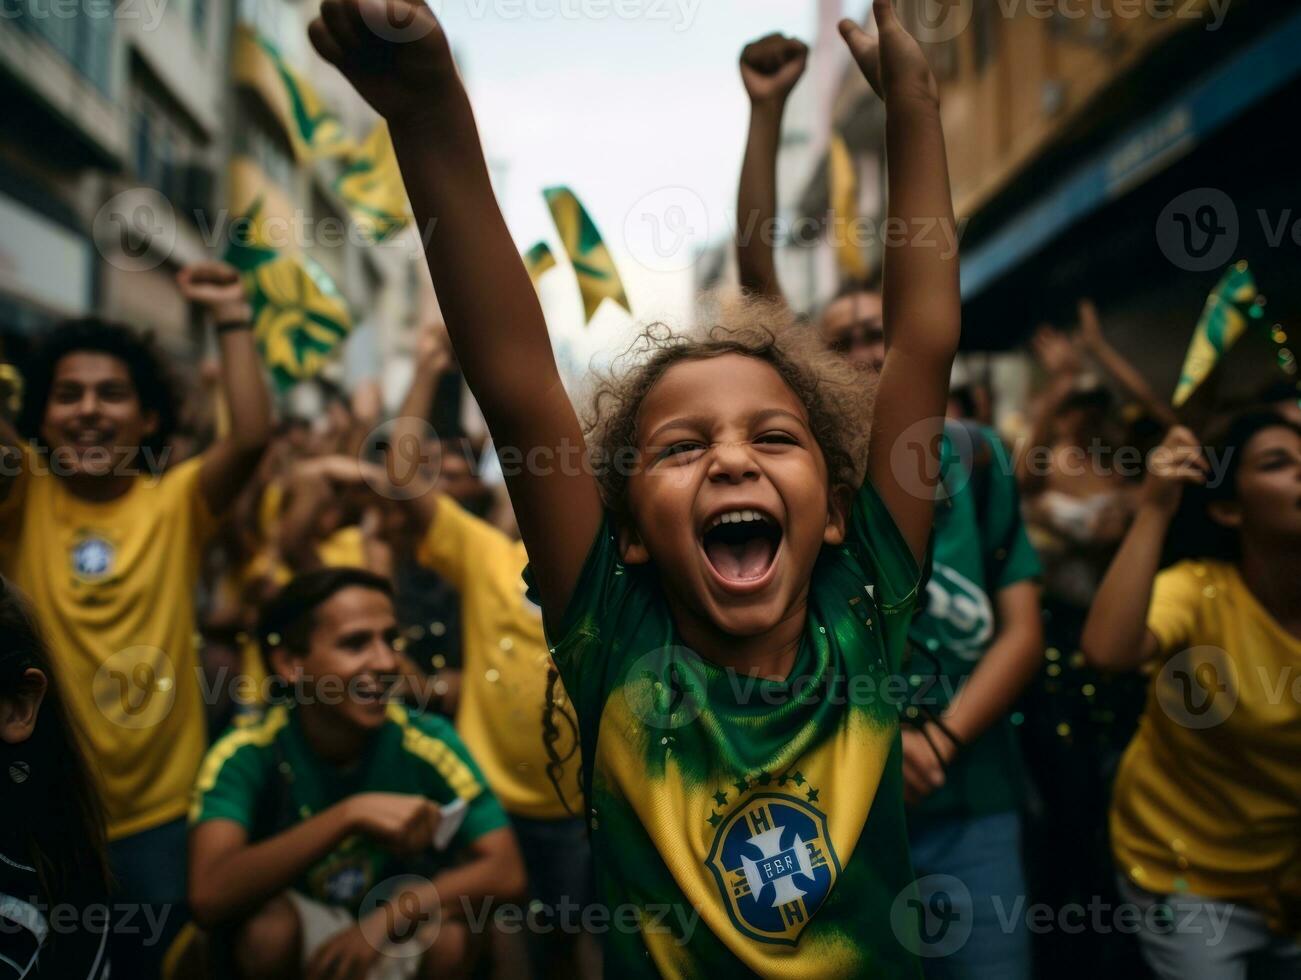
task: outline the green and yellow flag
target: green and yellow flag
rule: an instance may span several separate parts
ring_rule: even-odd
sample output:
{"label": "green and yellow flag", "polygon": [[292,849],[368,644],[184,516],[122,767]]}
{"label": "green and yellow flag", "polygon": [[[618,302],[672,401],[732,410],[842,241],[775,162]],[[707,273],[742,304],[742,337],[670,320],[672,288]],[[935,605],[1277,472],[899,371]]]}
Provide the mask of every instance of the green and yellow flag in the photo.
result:
{"label": "green and yellow flag", "polygon": [[232,225],[230,241],[223,258],[242,272],[253,313],[254,332],[259,351],[279,390],[285,390],[298,381],[316,375],[352,329],[353,321],[348,305],[328,275],[315,261],[293,249],[278,251],[267,240],[263,211],[263,195],[259,195]]}
{"label": "green and yellow flag", "polygon": [[868,270],[866,258],[854,240],[859,221],[858,181],[852,157],[840,133],[833,133],[828,148],[829,201],[833,216],[843,223],[843,228],[837,231],[837,241],[835,251],[837,263],[844,277],[862,281],[867,275]]}
{"label": "green and yellow flag", "polygon": [[313,157],[342,155],[353,148],[336,116],[326,108],[318,93],[302,76],[287,63],[278,48],[248,25],[236,24],[232,55],[232,68],[234,80],[258,92],[284,128],[290,139],[298,160],[303,161]]}
{"label": "green and yellow flag", "polygon": [[542,275],[558,264],[546,241],[539,241],[524,253],[522,257],[530,278],[536,287]]}
{"label": "green and yellow flag", "polygon": [[1244,259],[1230,267],[1208,297],[1192,336],[1172,402],[1175,408],[1181,407],[1211,372],[1220,359],[1241,336],[1250,322],[1262,320],[1264,313],[1264,304],[1247,263]]}
{"label": "green and yellow flag", "polygon": [[279,388],[284,391],[300,380],[316,376],[351,330],[352,318],[344,299],[323,269],[308,256],[282,255],[258,266],[245,276],[252,307],[255,336],[264,360]]}
{"label": "green and yellow flag", "polygon": [[254,199],[247,212],[235,219],[230,228],[230,239],[223,260],[242,272],[249,272],[278,255],[277,250],[270,244],[263,221],[264,196],[260,195]]}
{"label": "green and yellow flag", "polygon": [[610,253],[592,220],[571,189],[561,186],[544,189],[544,195],[563,245],[576,273],[585,311],[585,321],[589,323],[603,301],[609,298],[631,313],[627,295]]}
{"label": "green and yellow flag", "polygon": [[348,207],[355,223],[370,243],[375,244],[383,241],[406,225],[412,219],[399,167],[386,124],[382,119],[362,143],[350,152],[347,165],[335,183],[335,189]]}

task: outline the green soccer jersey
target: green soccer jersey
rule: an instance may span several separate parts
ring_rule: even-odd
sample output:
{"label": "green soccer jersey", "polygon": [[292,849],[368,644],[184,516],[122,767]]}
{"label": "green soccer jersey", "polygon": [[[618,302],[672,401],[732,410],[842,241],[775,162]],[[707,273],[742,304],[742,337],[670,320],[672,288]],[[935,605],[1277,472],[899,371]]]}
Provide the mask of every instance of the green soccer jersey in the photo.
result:
{"label": "green soccer jersey", "polygon": [[856,497],[845,546],[823,549],[813,572],[804,635],[791,674],[784,682],[761,680],[717,667],[682,648],[654,569],[622,565],[609,520],[596,540],[562,622],[549,624],[553,655],[578,716],[599,895],[609,917],[605,938],[607,973],[619,977],[735,977],[753,973],[769,977],[916,977],[915,904],[904,817],[898,721],[903,682],[898,674],[920,573],[909,549],[877,493],[868,485]]}
{"label": "green soccer jersey", "polygon": [[[999,590],[1041,574],[1039,562],[1025,530],[1010,460],[996,433],[984,427],[948,427],[942,445],[940,477],[947,493],[937,505],[932,540],[932,567],[922,607],[912,624],[907,668],[915,698],[938,716],[983,656],[996,632],[994,598]],[[1017,809],[1022,796],[1020,755],[1009,720],[1004,716],[963,749],[947,771],[945,784],[912,809],[911,816],[924,818],[984,815]],[[990,455],[976,471],[963,465],[954,438],[967,442],[980,438]]]}
{"label": "green soccer jersey", "polygon": [[387,722],[374,733],[364,756],[357,764],[344,771],[317,757],[305,739],[296,709],[279,705],[252,722],[230,729],[211,747],[199,771],[190,812],[191,825],[214,819],[230,819],[245,827],[252,842],[269,838],[349,797],[370,792],[422,795],[441,805],[466,800],[466,817],[445,851],[436,855],[432,846],[423,860],[402,861],[365,835],[352,835],[314,863],[293,887],[318,902],[357,911],[372,888],[396,875],[407,873],[429,876],[454,858],[457,852],[485,833],[508,825],[506,816],[452,726],[444,719],[389,705]]}

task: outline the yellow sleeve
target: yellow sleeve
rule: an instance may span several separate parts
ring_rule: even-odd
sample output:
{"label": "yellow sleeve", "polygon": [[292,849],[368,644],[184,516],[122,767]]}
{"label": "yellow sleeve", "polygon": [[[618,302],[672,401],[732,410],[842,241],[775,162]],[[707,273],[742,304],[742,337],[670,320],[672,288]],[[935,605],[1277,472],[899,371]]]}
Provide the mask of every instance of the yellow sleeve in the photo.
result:
{"label": "yellow sleeve", "polygon": [[163,474],[161,484],[165,492],[164,506],[170,508],[175,507],[179,512],[187,514],[191,522],[192,532],[191,538],[200,549],[206,543],[218,527],[219,521],[210,508],[200,486],[199,479],[203,459],[202,454],[181,463]]}
{"label": "yellow sleeve", "polygon": [[1155,579],[1147,620],[1147,627],[1157,638],[1163,655],[1167,656],[1193,645],[1199,607],[1203,600],[1202,591],[1208,581],[1204,566],[1199,562],[1183,561],[1159,573]]}
{"label": "yellow sleeve", "polygon": [[443,578],[459,591],[464,592],[473,569],[485,566],[499,552],[510,549],[512,542],[506,534],[489,523],[467,512],[450,497],[439,495],[434,519],[417,549],[416,560]]}

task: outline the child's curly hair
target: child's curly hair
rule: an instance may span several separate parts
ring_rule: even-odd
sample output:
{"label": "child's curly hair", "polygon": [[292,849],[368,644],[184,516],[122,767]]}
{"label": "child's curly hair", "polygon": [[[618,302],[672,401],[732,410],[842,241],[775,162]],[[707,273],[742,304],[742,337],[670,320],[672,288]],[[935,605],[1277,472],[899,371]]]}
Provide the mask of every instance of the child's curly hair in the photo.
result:
{"label": "child's curly hair", "polygon": [[704,320],[705,325],[678,334],[662,323],[648,324],[607,372],[596,375],[582,422],[605,504],[620,518],[627,517],[626,494],[629,471],[628,461],[636,457],[638,411],[646,395],[671,366],[684,361],[706,359],[732,353],[753,357],[771,365],[805,406],[811,430],[826,459],[830,486],[857,487],[863,480],[876,384],[875,374],[857,368],[827,348],[815,327],[801,320],[782,301],[747,298],[723,303]]}

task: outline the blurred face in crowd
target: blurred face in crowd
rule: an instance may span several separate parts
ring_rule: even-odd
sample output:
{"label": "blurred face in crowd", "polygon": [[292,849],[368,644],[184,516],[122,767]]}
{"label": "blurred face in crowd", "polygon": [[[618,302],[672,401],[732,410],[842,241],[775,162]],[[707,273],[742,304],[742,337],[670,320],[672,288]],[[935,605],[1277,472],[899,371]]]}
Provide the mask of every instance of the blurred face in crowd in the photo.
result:
{"label": "blurred face in crowd", "polygon": [[440,490],[459,502],[463,504],[477,500],[484,492],[484,485],[475,473],[471,463],[462,452],[455,448],[448,448],[444,445],[438,449],[440,461],[438,485]]}
{"label": "blurred face in crowd", "polygon": [[832,301],[823,312],[820,325],[824,339],[829,347],[845,356],[856,365],[879,372],[885,360],[885,347],[881,295],[875,292],[862,291],[849,294]]}
{"label": "blurred face in crowd", "polygon": [[95,476],[112,473],[124,450],[134,450],[158,430],[157,413],[144,411],[125,362],[109,354],[92,351],[77,351],[61,357],[56,364],[40,432],[41,438],[57,456],[60,464],[74,473]]}
{"label": "blurred face in crowd", "polygon": [[338,591],[313,611],[314,622],[306,651],[292,651],[280,646],[272,656],[277,675],[292,683],[302,681],[322,710],[335,713],[340,721],[362,730],[374,730],[385,722],[387,695],[400,667],[394,644],[400,633],[390,598],[382,592],[359,586],[349,586]]}
{"label": "blurred face in crowd", "polygon": [[1279,542],[1301,543],[1301,432],[1283,425],[1261,429],[1242,448],[1234,485],[1236,500],[1212,504],[1212,516],[1222,523],[1239,529],[1244,539],[1258,541],[1276,547]]}
{"label": "blurred face in crowd", "polygon": [[802,610],[814,563],[824,542],[835,544],[843,540],[843,523],[830,507],[828,466],[812,431],[804,404],[773,366],[757,358],[733,353],[680,362],[668,368],[645,396],[637,419],[637,446],[641,462],[627,484],[632,527],[624,530],[623,553],[628,564],[655,561],[678,621],[706,623],[731,636],[760,636]]}

